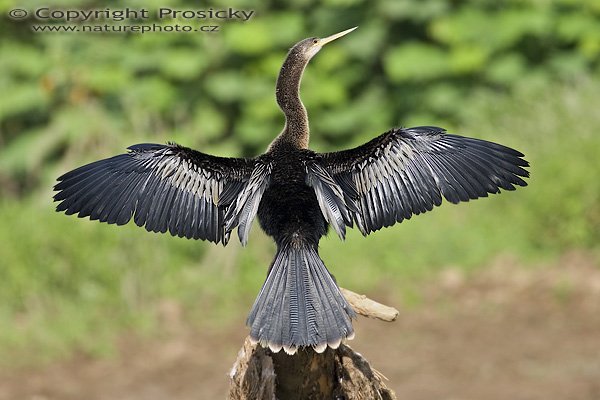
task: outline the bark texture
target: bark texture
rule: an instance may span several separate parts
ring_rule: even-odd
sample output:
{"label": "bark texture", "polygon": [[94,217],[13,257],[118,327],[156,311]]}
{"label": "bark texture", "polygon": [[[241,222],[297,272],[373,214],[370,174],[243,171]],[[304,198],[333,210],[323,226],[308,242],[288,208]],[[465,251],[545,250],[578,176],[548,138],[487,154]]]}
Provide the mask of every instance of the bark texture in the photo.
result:
{"label": "bark texture", "polygon": [[356,400],[391,400],[396,399],[394,392],[386,387],[383,375],[371,367],[367,360],[344,343],[337,349],[328,349],[320,354],[310,349],[304,349],[291,356],[282,351],[275,353],[254,343],[254,346],[247,338],[230,373],[231,382],[228,400],[319,400],[323,399]]}

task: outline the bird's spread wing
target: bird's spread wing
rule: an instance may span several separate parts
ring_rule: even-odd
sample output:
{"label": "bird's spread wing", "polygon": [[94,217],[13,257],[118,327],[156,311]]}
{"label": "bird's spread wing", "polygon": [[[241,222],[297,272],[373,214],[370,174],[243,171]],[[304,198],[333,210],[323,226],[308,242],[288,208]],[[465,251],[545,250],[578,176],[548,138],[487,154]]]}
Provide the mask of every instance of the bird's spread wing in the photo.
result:
{"label": "bird's spread wing", "polygon": [[[528,177],[529,173],[523,168],[529,165],[520,152],[492,142],[448,134],[441,128],[426,126],[391,130],[363,145],[349,150],[322,154],[315,161],[330,177],[319,182],[328,182],[329,188],[325,190],[314,185],[324,215],[336,215],[336,210],[345,208],[364,235],[410,218],[414,214],[426,212],[441,204],[442,196],[452,203],[485,197],[490,193],[499,193],[500,189],[514,190],[516,186],[525,186],[526,182],[520,177]],[[345,210],[337,212],[343,219]],[[328,191],[334,194],[327,197]],[[308,174],[318,176],[315,172]]]}
{"label": "bird's spread wing", "polygon": [[216,157],[173,144],[140,144],[129,147],[128,153],[91,163],[69,172],[58,178],[59,183],[54,188],[58,192],[54,197],[55,201],[61,201],[56,210],[103,222],[125,224],[133,217],[136,224],[154,232],[169,232],[176,236],[227,243],[231,230],[238,225],[244,225],[244,231],[239,233],[241,241],[246,242],[250,223],[256,214],[254,203],[259,202],[262,194],[261,188],[268,180],[268,168],[256,160]]}

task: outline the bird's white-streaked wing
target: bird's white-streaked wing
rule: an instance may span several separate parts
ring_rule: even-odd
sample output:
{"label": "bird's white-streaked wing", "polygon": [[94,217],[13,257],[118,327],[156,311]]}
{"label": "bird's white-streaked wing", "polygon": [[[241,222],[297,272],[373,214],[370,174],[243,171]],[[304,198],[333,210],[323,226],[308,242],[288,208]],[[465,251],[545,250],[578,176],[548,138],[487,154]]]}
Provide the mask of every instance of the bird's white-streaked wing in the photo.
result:
{"label": "bird's white-streaked wing", "polygon": [[453,203],[485,197],[490,193],[499,193],[500,189],[514,190],[516,186],[527,186],[522,178],[530,175],[524,168],[528,166],[521,153],[513,149],[488,141],[448,134],[441,128],[425,126],[391,130],[363,145],[349,150],[321,154],[319,162],[331,175],[339,187],[343,188],[347,204],[355,203],[357,209],[349,211],[360,230],[365,235],[409,218],[413,215],[428,211],[441,204],[442,196]]}
{"label": "bird's white-streaked wing", "polygon": [[69,172],[58,178],[59,183],[54,188],[58,192],[54,197],[55,201],[61,201],[56,210],[108,223],[125,224],[133,217],[136,224],[154,232],[169,232],[175,236],[227,243],[230,232],[237,224],[233,223],[225,224],[225,214],[230,205],[238,203],[238,195],[252,189],[248,187],[253,172],[257,166],[257,160],[216,157],[173,144],[139,144],[129,147],[128,153],[91,163]]}

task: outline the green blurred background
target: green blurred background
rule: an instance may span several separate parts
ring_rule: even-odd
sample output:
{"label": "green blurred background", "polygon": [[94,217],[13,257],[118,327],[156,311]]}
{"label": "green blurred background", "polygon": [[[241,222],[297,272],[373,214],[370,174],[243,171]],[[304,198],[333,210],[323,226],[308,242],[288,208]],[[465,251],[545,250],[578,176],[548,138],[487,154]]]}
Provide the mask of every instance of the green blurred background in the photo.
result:
{"label": "green blurred background", "polygon": [[[164,330],[158,312],[165,301],[182,306],[185,322],[197,328],[235,323],[239,328],[259,289],[275,248],[255,225],[248,248],[243,249],[233,240],[227,248],[149,233],[134,226],[116,227],[54,213],[51,197],[55,177],[81,164],[123,152],[132,143],[173,141],[210,153],[247,157],[261,153],[281,128],[284,120],[274,101],[274,83],[288,47],[306,36],[324,36],[358,25],[360,29],[325,48],[310,64],[303,80],[302,97],[310,114],[313,150],[328,151],[355,146],[395,126],[440,125],[455,133],[493,140],[523,151],[532,166],[529,187],[465,205],[449,205],[366,238],[353,231],[343,245],[333,234],[322,242],[322,256],[342,286],[358,291],[384,290],[398,304],[419,306],[418,284],[448,265],[468,271],[484,268],[500,256],[511,256],[524,266],[553,261],[568,251],[579,250],[598,258],[600,237],[600,3],[596,1],[559,0],[455,1],[427,0],[358,0],[296,1],[294,6],[277,1],[254,2],[234,0],[200,3],[173,0],[110,2],[75,0],[52,1],[51,7],[78,9],[113,7],[199,9],[231,7],[256,10],[249,22],[219,21],[219,33],[160,33],[134,34],[32,33],[31,20],[14,21],[5,16],[11,8],[35,9],[39,2],[0,0],[0,363],[35,364],[67,357],[75,351],[93,355],[112,354],[116,338],[126,333],[154,336]],[[179,20],[178,24],[199,25],[206,22]],[[166,26],[175,21],[153,21]]]}

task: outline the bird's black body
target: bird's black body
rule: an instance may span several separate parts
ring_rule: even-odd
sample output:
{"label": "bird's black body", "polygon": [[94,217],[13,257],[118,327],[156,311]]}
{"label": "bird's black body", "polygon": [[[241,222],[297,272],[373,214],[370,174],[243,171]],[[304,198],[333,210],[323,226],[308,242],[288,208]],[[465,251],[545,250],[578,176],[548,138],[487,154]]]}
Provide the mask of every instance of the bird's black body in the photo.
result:
{"label": "bird's black body", "polygon": [[263,195],[258,211],[257,217],[263,230],[280,245],[287,241],[302,239],[316,246],[320,238],[327,233],[327,222],[321,212],[314,190],[306,184],[306,174],[304,166],[305,162],[315,158],[315,153],[309,150],[304,150],[290,148],[276,150],[270,156],[273,167],[271,174],[271,183]]}
{"label": "bird's black body", "polygon": [[324,39],[310,38],[297,43],[288,53],[277,82],[276,99],[286,118],[285,126],[263,155],[251,159],[217,157],[174,144],[140,144],[129,147],[130,152],[82,166],[59,177],[54,200],[60,202],[56,210],[109,223],[124,224],[131,220],[151,231],[226,244],[235,227],[242,245],[247,243],[252,222],[257,215],[262,229],[277,243],[277,250],[266,279],[248,317],[251,338],[275,351],[295,352],[297,348],[309,346],[320,352],[328,346],[336,348],[342,340],[353,336],[352,319],[354,313],[318,254],[318,243],[330,226],[342,240],[347,228],[356,227],[365,235],[430,210],[441,204],[443,198],[455,204],[526,185],[527,163],[520,152],[496,143],[446,133],[444,129],[430,126],[393,129],[356,148],[332,153],[316,153],[308,149],[309,127],[307,114],[299,96],[301,76],[307,64],[323,45],[351,31],[347,30]]}

